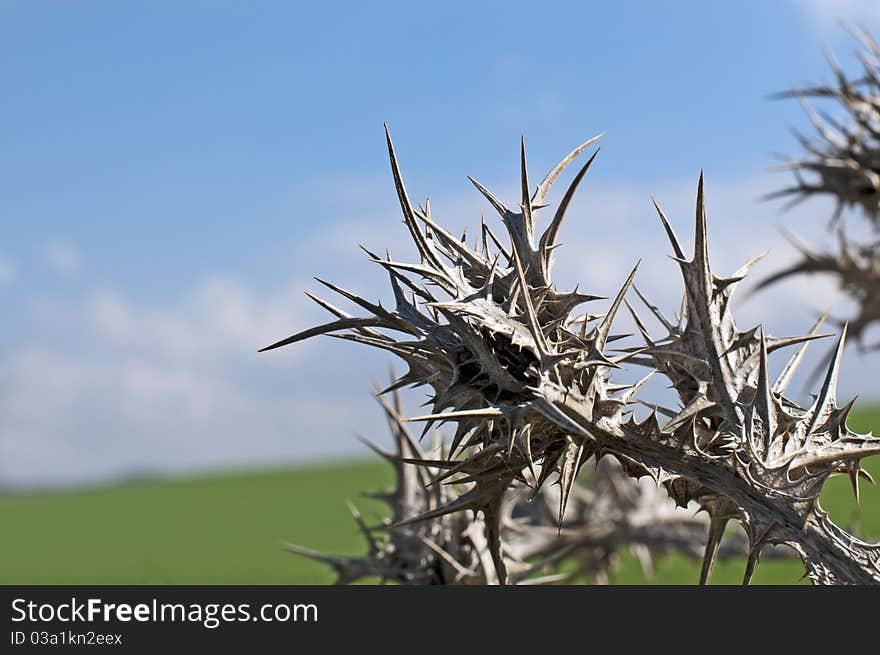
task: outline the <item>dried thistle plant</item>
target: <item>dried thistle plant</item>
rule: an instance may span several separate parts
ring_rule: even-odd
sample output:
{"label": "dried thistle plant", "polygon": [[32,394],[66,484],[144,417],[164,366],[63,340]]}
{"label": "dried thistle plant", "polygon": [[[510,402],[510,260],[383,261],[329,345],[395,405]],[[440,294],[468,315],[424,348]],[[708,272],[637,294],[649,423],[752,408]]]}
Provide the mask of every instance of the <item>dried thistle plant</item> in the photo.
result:
{"label": "dried thistle plant", "polygon": [[838,244],[837,250],[833,252],[820,252],[791,234],[786,234],[789,241],[797,250],[800,256],[792,265],[776,272],[760,281],[752,291],[759,291],[787,278],[799,275],[830,275],[835,278],[840,290],[855,302],[857,312],[847,321],[833,319],[839,328],[848,323],[849,334],[855,340],[859,352],[866,353],[880,349],[880,341],[872,343],[866,341],[866,335],[871,326],[880,320],[880,240],[864,244],[852,243],[842,226],[836,233]]}
{"label": "dried thistle plant", "polygon": [[[783,167],[794,174],[795,184],[766,196],[770,198],[791,197],[790,207],[814,196],[823,195],[832,197],[837,205],[829,225],[838,227],[838,250],[817,253],[794,237],[789,238],[800,252],[800,259],[793,265],[763,280],[757,288],[762,288],[793,276],[820,274],[835,277],[839,287],[858,307],[857,315],[850,321],[850,333],[862,351],[876,350],[880,344],[865,344],[864,335],[868,327],[880,321],[880,46],[868,32],[852,30],[862,48],[856,53],[863,67],[859,78],[849,78],[829,54],[829,61],[836,81],[832,85],[819,84],[778,94],[779,98],[795,98],[800,101],[817,134],[812,139],[794,132],[805,153],[800,157],[789,160]],[[845,208],[854,208],[867,222],[873,236],[863,243],[854,243],[840,219]],[[809,100],[832,101],[842,117],[835,117],[811,107]]]}
{"label": "dried thistle plant", "polygon": [[[574,311],[597,296],[558,290],[550,278],[558,234],[569,205],[595,155],[576,174],[544,231],[536,235],[536,223],[550,188],[566,167],[596,140],[592,138],[565,157],[531,193],[523,145],[520,164],[521,198],[519,207],[512,210],[481,185],[471,180],[499,214],[508,236],[506,245],[484,223],[473,248],[435,222],[428,205],[414,207],[409,200],[389,135],[388,146],[394,180],[405,223],[420,255],[417,263],[398,262],[366,252],[389,273],[396,306],[389,310],[329,283],[323,283],[367,312],[358,318],[319,300],[337,319],[267,346],[266,351],[324,333],[382,349],[403,358],[409,369],[387,391],[409,385],[430,388],[431,414],[405,420],[456,426],[446,458],[421,463],[461,490],[443,504],[397,522],[396,526],[443,522],[443,516],[470,513],[481,516],[496,577],[503,585],[511,580],[503,543],[504,503],[512,486],[524,485],[541,490],[552,477],[560,483],[557,519],[563,523],[578,472],[590,458],[615,457],[629,477],[649,476],[681,506],[695,501],[709,516],[710,526],[701,579],[708,582],[728,520],[740,521],[750,542],[745,582],[749,582],[764,546],[784,543],[795,550],[816,583],[880,583],[880,545],[864,543],[833,524],[819,505],[818,496],[827,477],[846,472],[857,482],[862,458],[880,452],[880,439],[850,432],[845,424],[851,405],[838,406],[835,393],[845,329],[813,405],[801,408],[784,394],[808,342],[821,335],[771,339],[757,327],[740,332],[731,314],[730,295],[755,261],[725,279],[713,274],[709,261],[702,175],[698,186],[693,257],[688,259],[659,207],[658,211],[683,277],[687,311],[673,323],[647,302],[667,333],[654,338],[636,316],[646,345],[615,356],[609,352],[613,323],[636,274],[635,267],[601,317]],[[667,378],[679,396],[682,409],[662,410],[673,416],[661,425],[656,412],[639,421],[630,412],[647,378],[633,385],[615,384],[611,373],[627,363],[650,366]],[[771,380],[768,354],[791,346],[798,346],[779,378]]]}
{"label": "dried thistle plant", "polygon": [[[673,552],[696,558],[702,554],[708,522],[706,515],[679,510],[656,485],[630,479],[617,462],[606,458],[597,463],[587,482],[579,481],[573,485],[564,522],[558,523],[559,488],[548,484],[537,490],[514,482],[502,503],[500,526],[505,562],[511,584],[540,584],[562,581],[585,580],[593,584],[607,584],[617,568],[622,550],[633,553],[648,578],[653,576],[655,558]],[[391,453],[367,441],[369,447],[394,467],[394,486],[389,492],[365,494],[386,503],[391,517],[382,525],[368,526],[352,503],[348,505],[369,549],[361,558],[330,555],[292,544],[286,549],[331,566],[337,574],[336,584],[349,584],[369,577],[400,584],[497,584],[496,571],[487,550],[483,518],[469,511],[442,515],[431,521],[406,522],[407,517],[424,514],[452,502],[460,491],[443,481],[448,450],[437,432],[433,433],[430,458],[407,428],[398,392],[394,391],[391,404],[379,396],[396,447]],[[748,542],[740,532],[728,536],[720,556],[745,556]]]}

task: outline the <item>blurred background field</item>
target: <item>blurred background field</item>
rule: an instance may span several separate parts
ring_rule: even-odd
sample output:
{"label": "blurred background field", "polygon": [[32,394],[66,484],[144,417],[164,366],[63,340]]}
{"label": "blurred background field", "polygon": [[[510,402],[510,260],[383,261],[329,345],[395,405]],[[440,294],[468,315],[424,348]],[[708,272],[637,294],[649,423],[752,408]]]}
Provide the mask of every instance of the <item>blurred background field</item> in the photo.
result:
{"label": "blurred background field", "polygon": [[[88,583],[93,584],[320,584],[332,582],[333,576],[327,567],[283,551],[282,543],[291,542],[338,554],[360,554],[366,548],[343,501],[353,499],[367,518],[380,519],[382,505],[358,496],[362,491],[382,489],[391,482],[391,470],[380,462],[365,460],[332,465],[200,477],[145,480],[112,486],[30,495],[13,495],[0,498],[0,524],[3,528],[0,556],[0,584]],[[880,489],[862,482],[861,509],[855,503],[848,478],[839,475],[828,483],[821,502],[839,525],[852,527],[862,538],[880,539]],[[654,584],[690,584],[698,580],[698,564],[681,557],[668,557],[658,561]],[[801,584],[802,567],[797,561],[765,561],[758,567],[755,584]],[[739,584],[744,566],[743,560],[721,561],[712,580],[716,584]],[[862,432],[880,425],[880,405],[855,413],[850,426]],[[635,560],[625,559],[613,582],[631,584],[647,582]],[[880,480],[880,457],[866,461],[866,468]]]}

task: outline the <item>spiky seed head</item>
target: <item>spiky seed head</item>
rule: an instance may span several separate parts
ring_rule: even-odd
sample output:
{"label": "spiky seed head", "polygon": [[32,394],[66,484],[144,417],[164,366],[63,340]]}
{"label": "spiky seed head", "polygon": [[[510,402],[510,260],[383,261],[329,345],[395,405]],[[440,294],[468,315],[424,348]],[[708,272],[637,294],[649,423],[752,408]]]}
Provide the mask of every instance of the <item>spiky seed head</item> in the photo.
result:
{"label": "spiky seed head", "polygon": [[[880,439],[851,433],[844,424],[848,407],[838,407],[835,396],[842,336],[815,404],[809,407],[796,406],[769,377],[767,358],[775,350],[802,345],[819,335],[772,339],[757,328],[740,332],[731,314],[730,297],[752,263],[727,278],[715,276],[710,264],[702,175],[698,187],[693,255],[687,259],[666,217],[660,212],[684,281],[685,311],[677,324],[663,318],[669,332],[617,359],[607,355],[613,323],[633,283],[636,268],[625,279],[601,319],[581,321],[574,309],[598,296],[559,291],[552,281],[552,252],[562,218],[558,212],[534,245],[541,212],[534,198],[545,198],[550,185],[574,156],[565,157],[531,196],[523,146],[520,165],[521,197],[518,209],[511,209],[478,182],[473,182],[497,212],[509,238],[506,246],[495,236],[472,249],[437,223],[427,210],[411,206],[389,135],[388,144],[394,181],[406,225],[420,255],[416,264],[371,257],[388,271],[396,303],[391,311],[338,287],[324,283],[369,313],[363,318],[344,317],[273,344],[269,349],[323,333],[390,351],[405,361],[409,369],[392,385],[428,387],[432,412],[418,418],[426,429],[448,422],[456,426],[448,462],[414,462],[441,469],[462,489],[456,496],[396,523],[399,527],[442,522],[447,515],[466,513],[481,516],[496,577],[502,584],[509,580],[503,533],[504,501],[511,488],[525,484],[541,489],[552,479],[561,485],[557,519],[564,521],[580,469],[588,460],[608,454],[618,459],[629,477],[651,476],[679,505],[695,501],[710,515],[710,527],[702,578],[708,581],[726,522],[733,518],[743,525],[752,543],[747,578],[766,544],[792,545],[816,582],[880,582],[880,548],[861,543],[830,523],[818,504],[818,492],[829,475],[857,468],[862,458],[880,451]],[[626,364],[646,364],[666,376],[678,393],[682,406],[661,426],[656,413],[639,421],[626,413],[631,404],[642,401],[639,389],[622,390],[610,380],[614,369]]]}

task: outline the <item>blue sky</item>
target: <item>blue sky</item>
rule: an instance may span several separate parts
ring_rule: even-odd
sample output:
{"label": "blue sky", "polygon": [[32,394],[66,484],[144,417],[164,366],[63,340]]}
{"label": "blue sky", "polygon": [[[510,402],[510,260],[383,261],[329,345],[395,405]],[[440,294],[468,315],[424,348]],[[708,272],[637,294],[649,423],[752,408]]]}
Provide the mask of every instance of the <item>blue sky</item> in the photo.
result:
{"label": "blue sky", "polygon": [[[385,358],[323,343],[256,357],[256,348],[320,318],[301,294],[316,273],[382,294],[382,280],[358,254],[358,239],[378,248],[402,242],[383,143],[382,121],[390,124],[413,196],[430,194],[437,214],[462,227],[485,209],[464,179],[468,173],[502,192],[515,186],[519,135],[525,134],[534,177],[573,145],[603,130],[602,153],[578,202],[615,256],[585,261],[572,246],[572,280],[588,273],[605,292],[647,247],[676,295],[675,271],[664,264],[665,247],[651,220],[650,194],[685,213],[699,169],[706,169],[709,205],[723,244],[719,254],[735,266],[769,241],[785,257],[774,224],[817,226],[826,208],[819,204],[786,216],[755,198],[786,180],[767,172],[772,153],[794,151],[787,125],[804,125],[796,104],[766,101],[768,93],[829,75],[820,48],[829,45],[843,62],[851,62],[852,41],[834,22],[838,17],[880,28],[880,12],[869,2],[657,2],[458,3],[124,2],[0,0],[0,226],[0,477],[15,485],[79,481],[147,471],[294,461],[358,451],[351,433],[382,431],[368,395],[370,380],[386,370]],[[801,302],[812,290],[790,290],[785,302],[758,300],[749,312],[771,311],[783,329],[810,322]],[[851,389],[861,390],[871,364],[851,358]]]}

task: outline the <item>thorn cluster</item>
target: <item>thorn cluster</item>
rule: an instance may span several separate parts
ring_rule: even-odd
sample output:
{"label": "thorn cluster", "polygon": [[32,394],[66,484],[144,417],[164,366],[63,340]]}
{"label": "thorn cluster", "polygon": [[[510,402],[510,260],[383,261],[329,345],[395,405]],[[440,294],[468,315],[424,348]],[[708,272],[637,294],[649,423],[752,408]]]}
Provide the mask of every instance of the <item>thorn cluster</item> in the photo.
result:
{"label": "thorn cluster", "polygon": [[[880,344],[866,344],[863,338],[867,328],[880,321],[880,44],[865,30],[853,32],[862,47],[857,53],[862,69],[858,78],[849,78],[829,53],[828,57],[835,83],[812,85],[778,94],[778,98],[795,98],[800,101],[815,130],[815,137],[809,138],[798,132],[793,133],[805,152],[801,157],[789,159],[782,167],[794,174],[795,184],[770,194],[768,198],[789,197],[788,208],[814,196],[823,195],[832,197],[837,204],[829,226],[837,227],[839,246],[837,250],[818,253],[792,235],[788,237],[800,253],[800,259],[793,265],[763,280],[758,289],[793,276],[819,274],[832,276],[843,293],[853,300],[859,311],[850,322],[850,332],[862,351],[876,350]],[[854,243],[840,217],[846,208],[852,208],[866,220],[873,236],[862,243]],[[841,115],[836,117],[813,107],[809,100],[832,101]]]}
{"label": "thorn cluster", "polygon": [[[412,206],[388,135],[392,173],[405,224],[419,253],[419,262],[401,262],[366,251],[388,273],[396,304],[389,310],[329,283],[324,284],[367,312],[356,318],[320,299],[336,320],[283,339],[264,351],[323,334],[383,349],[403,359],[408,368],[385,392],[408,386],[427,388],[431,413],[405,420],[425,423],[423,435],[444,422],[455,426],[447,449],[440,459],[406,458],[407,462],[427,469],[433,483],[449,490],[392,525],[399,527],[421,525],[426,532],[449,524],[448,516],[480,517],[485,544],[476,550],[490,556],[497,581],[504,585],[520,574],[508,568],[512,552],[505,521],[510,490],[525,487],[533,494],[558,481],[556,525],[565,525],[566,511],[576,495],[578,473],[587,461],[611,455],[629,477],[649,476],[681,506],[694,502],[709,515],[710,527],[701,580],[708,582],[728,520],[741,523],[749,540],[748,581],[765,545],[785,544],[797,551],[813,581],[824,583],[880,583],[880,547],[862,542],[833,525],[817,503],[822,484],[831,474],[843,472],[858,480],[861,458],[880,452],[880,439],[851,433],[845,423],[850,406],[838,407],[835,393],[843,334],[814,404],[803,408],[786,397],[785,390],[808,342],[820,335],[773,339],[757,327],[740,332],[730,311],[731,294],[755,261],[728,277],[715,276],[709,262],[702,176],[698,188],[693,257],[687,258],[666,217],[658,210],[684,281],[685,310],[675,323],[646,301],[667,333],[657,337],[636,317],[645,345],[611,354],[608,345],[621,337],[611,329],[637,274],[634,267],[602,315],[576,310],[600,297],[556,288],[551,277],[558,234],[575,192],[595,159],[595,153],[575,176],[542,232],[536,230],[550,188],[567,166],[597,139],[591,139],[571,152],[532,191],[523,145],[520,160],[521,195],[518,206],[509,207],[478,182],[471,180],[498,213],[508,236],[505,243],[483,222],[473,244],[448,232],[431,214],[429,203]],[[656,371],[666,377],[678,393],[680,409],[658,409],[638,421],[632,413],[646,382]],[[627,364],[648,366],[653,370],[636,385],[615,384],[611,374]],[[797,349],[780,377],[770,379],[768,354],[795,345]]]}
{"label": "thorn cluster", "polygon": [[[560,525],[556,511],[559,501],[559,487],[546,485],[536,492],[525,485],[512,485],[503,501],[500,521],[505,564],[512,584],[541,584],[582,580],[595,584],[607,584],[618,565],[621,551],[628,550],[639,562],[647,578],[654,576],[654,558],[673,552],[696,558],[701,555],[709,523],[707,515],[678,510],[665,494],[653,484],[631,480],[616,461],[606,458],[572,487],[566,517]],[[336,584],[349,584],[366,578],[401,584],[497,584],[496,570],[486,548],[485,524],[481,516],[472,512],[448,513],[432,521],[406,522],[405,517],[423,514],[454,500],[457,486],[436,481],[443,476],[442,464],[449,450],[435,431],[430,449],[439,466],[431,466],[431,457],[424,452],[404,422],[400,398],[395,390],[391,404],[379,396],[393,439],[394,449],[391,453],[367,441],[369,447],[394,468],[394,485],[389,492],[366,494],[387,504],[391,516],[383,525],[368,526],[352,503],[349,507],[368,548],[361,557],[340,557],[289,544],[289,551],[329,565],[337,574]],[[721,556],[745,556],[748,545],[741,532],[727,537]]]}

